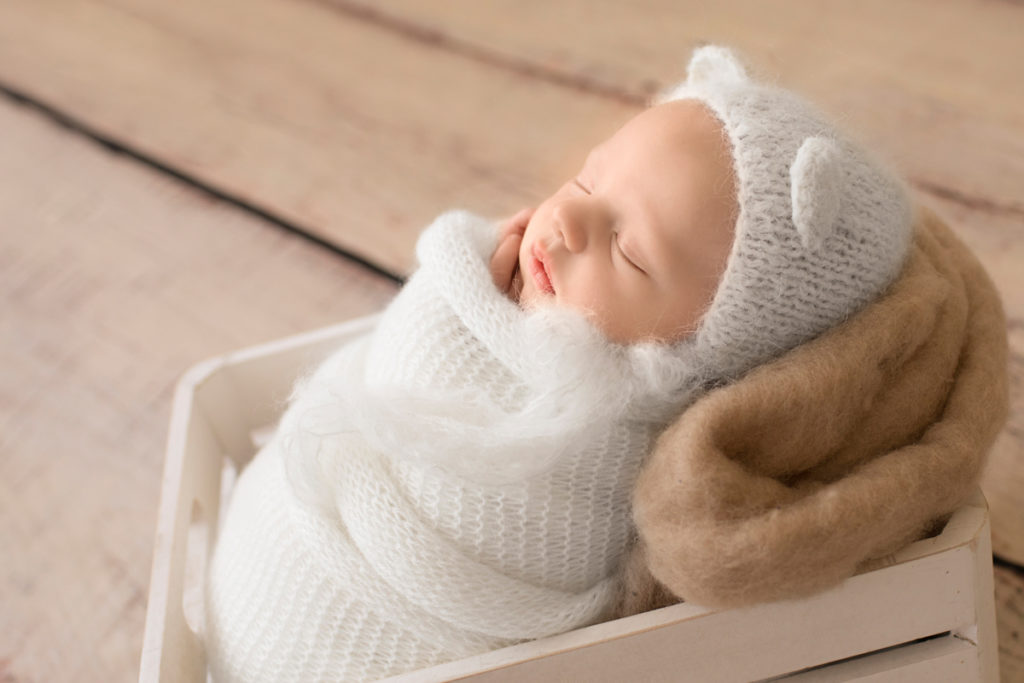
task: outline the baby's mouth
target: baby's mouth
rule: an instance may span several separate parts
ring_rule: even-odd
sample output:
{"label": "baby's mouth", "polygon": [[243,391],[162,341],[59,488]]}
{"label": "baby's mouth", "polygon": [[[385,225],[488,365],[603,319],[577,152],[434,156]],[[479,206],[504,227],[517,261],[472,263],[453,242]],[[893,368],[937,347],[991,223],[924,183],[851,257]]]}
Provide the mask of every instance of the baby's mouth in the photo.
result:
{"label": "baby's mouth", "polygon": [[529,261],[529,268],[535,284],[540,292],[549,295],[555,295],[555,290],[551,278],[549,267],[546,262],[547,256],[538,242],[533,244],[531,251],[531,258]]}

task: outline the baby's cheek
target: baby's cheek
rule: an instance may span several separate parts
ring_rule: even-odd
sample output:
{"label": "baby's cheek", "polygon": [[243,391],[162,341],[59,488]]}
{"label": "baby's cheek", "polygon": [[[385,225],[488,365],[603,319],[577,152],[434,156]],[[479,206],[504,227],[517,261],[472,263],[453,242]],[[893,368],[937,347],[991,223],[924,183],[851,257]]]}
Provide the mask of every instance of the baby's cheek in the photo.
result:
{"label": "baby's cheek", "polygon": [[589,292],[587,296],[577,300],[575,307],[588,316],[592,323],[606,335],[611,341],[621,342],[627,334],[629,329],[629,322],[610,293],[603,289]]}
{"label": "baby's cheek", "polygon": [[643,340],[649,340],[658,336],[660,328],[659,323],[663,322],[662,317],[654,312],[653,308],[656,304],[649,292],[632,291],[623,286],[607,290],[602,301],[595,304],[595,311],[601,319],[601,327],[609,338],[619,343],[632,343]]}

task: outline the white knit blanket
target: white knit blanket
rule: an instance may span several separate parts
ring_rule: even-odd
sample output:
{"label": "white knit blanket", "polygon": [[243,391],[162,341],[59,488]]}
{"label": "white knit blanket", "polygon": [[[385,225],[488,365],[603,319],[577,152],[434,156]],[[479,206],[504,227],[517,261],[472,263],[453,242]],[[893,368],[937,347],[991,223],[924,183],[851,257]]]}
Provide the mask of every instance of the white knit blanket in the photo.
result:
{"label": "white knit blanket", "polygon": [[555,309],[525,314],[491,284],[487,263],[496,240],[495,225],[463,212],[442,215],[422,236],[416,248],[420,267],[386,311],[372,334],[338,351],[297,387],[275,438],[241,474],[221,529],[207,584],[206,644],[210,669],[218,683],[371,680],[579,627],[600,620],[613,595],[612,579],[630,535],[630,488],[656,429],[693,395],[698,379],[687,347],[619,346],[606,343],[580,315]]}

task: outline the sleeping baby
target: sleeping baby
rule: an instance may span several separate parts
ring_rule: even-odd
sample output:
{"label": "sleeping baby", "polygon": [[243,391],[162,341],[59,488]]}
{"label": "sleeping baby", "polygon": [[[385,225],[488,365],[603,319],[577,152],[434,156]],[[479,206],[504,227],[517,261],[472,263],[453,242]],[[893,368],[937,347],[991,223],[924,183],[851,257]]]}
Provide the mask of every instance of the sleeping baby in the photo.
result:
{"label": "sleeping baby", "polygon": [[879,295],[900,271],[911,237],[911,210],[903,185],[843,136],[809,105],[786,91],[754,83],[727,49],[706,46],[694,54],[685,80],[591,151],[579,173],[538,206],[497,225],[464,212],[445,213],[426,229],[416,245],[418,268],[369,334],[339,349],[297,386],[275,436],[241,474],[226,513],[208,576],[205,644],[215,682],[372,680],[580,627],[608,618],[616,597],[617,577],[633,533],[629,499],[641,465],[660,431],[696,399],[833,327]]}

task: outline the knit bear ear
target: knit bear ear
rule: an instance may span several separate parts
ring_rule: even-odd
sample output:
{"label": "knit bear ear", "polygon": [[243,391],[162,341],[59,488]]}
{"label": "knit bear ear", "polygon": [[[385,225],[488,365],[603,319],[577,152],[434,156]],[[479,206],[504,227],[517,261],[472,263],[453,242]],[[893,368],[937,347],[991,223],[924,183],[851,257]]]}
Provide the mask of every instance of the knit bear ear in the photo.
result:
{"label": "knit bear ear", "polygon": [[743,83],[748,81],[746,71],[740,62],[730,50],[724,47],[711,45],[702,47],[694,51],[687,69],[687,83],[693,85],[708,84]]}
{"label": "knit bear ear", "polygon": [[834,231],[840,209],[842,173],[840,149],[834,140],[825,137],[813,136],[803,141],[790,168],[792,211],[792,218],[805,247],[810,250],[816,250]]}

